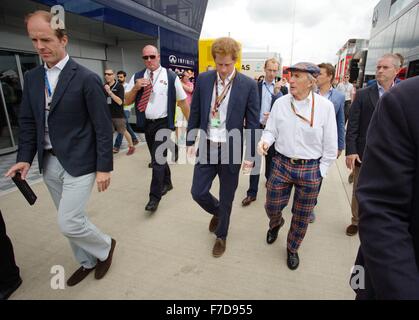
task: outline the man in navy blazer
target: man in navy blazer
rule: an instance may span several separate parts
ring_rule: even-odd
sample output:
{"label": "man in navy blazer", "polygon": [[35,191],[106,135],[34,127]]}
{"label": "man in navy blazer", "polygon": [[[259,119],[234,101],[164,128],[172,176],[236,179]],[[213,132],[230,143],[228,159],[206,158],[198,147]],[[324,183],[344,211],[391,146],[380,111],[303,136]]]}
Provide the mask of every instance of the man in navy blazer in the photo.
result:
{"label": "man in navy blazer", "polygon": [[[233,201],[238,182],[243,153],[243,135],[244,123],[250,134],[246,135],[246,155],[243,168],[246,173],[250,173],[254,163],[251,156],[256,153],[255,142],[255,129],[259,128],[259,119],[260,105],[255,81],[237,72],[234,67],[240,51],[240,46],[233,38],[219,38],[212,44],[212,55],[216,64],[216,71],[211,71],[200,74],[197,81],[192,101],[188,129],[187,143],[189,156],[193,157],[195,153],[194,144],[199,130],[200,136],[198,154],[198,160],[194,170],[193,183],[191,191],[193,199],[206,211],[213,216],[209,226],[210,232],[215,232],[216,240],[212,252],[214,257],[220,257],[226,249],[226,241]],[[210,194],[210,190],[213,180],[218,175],[220,181],[219,200]]]}
{"label": "man in navy blazer", "polygon": [[399,57],[393,54],[385,54],[377,61],[376,74],[377,83],[373,86],[358,90],[350,109],[346,137],[346,165],[353,173],[354,178],[352,199],[351,203],[352,217],[352,222],[347,228],[345,233],[349,236],[353,236],[357,234],[359,217],[358,210],[358,204],[355,192],[357,187],[358,178],[360,171],[364,151],[366,143],[366,139],[367,133],[371,119],[376,107],[379,98],[395,84],[395,79],[400,68],[400,61]]}
{"label": "man in navy blazer", "polygon": [[[256,84],[258,85],[259,101],[261,107],[259,119],[259,127],[262,131],[264,129],[274,102],[283,95],[281,91],[276,92],[277,90],[275,83],[275,78],[279,70],[280,62],[273,58],[265,61],[265,67],[264,65],[265,75],[264,80]],[[256,160],[256,164],[250,176],[250,181],[249,188],[247,191],[247,196],[242,201],[242,206],[249,206],[257,197],[260,173],[261,156],[257,155]],[[274,146],[271,146],[265,158],[265,177],[268,181],[270,174],[272,161],[275,151]],[[256,139],[259,140],[260,136]]]}
{"label": "man in navy blazer", "polygon": [[418,177],[419,167],[419,125],[419,98],[417,94],[419,86],[419,76],[401,82],[382,97],[372,118],[368,132],[363,160],[356,193],[359,204],[359,225],[360,247],[356,263],[357,269],[351,281],[352,288],[357,292],[357,299],[419,299],[419,181]]}
{"label": "man in navy blazer", "polygon": [[110,173],[113,169],[112,148],[112,126],[110,114],[100,79],[97,75],[78,64],[67,55],[66,48],[68,38],[64,29],[52,29],[52,14],[46,11],[37,11],[28,15],[26,19],[27,30],[34,46],[45,64],[26,73],[20,115],[20,124],[19,147],[16,164],[5,174],[12,178],[18,171],[24,180],[36,154],[38,152],[39,169],[50,192],[58,212],[58,221],[61,232],[68,238],[76,259],[81,266],[67,281],[67,285],[72,286],[80,282],[95,268],[95,279],[103,278],[110,266],[113,252],[116,242],[90,222],[85,211],[85,207],[95,181],[100,192],[106,190],[110,183]]}

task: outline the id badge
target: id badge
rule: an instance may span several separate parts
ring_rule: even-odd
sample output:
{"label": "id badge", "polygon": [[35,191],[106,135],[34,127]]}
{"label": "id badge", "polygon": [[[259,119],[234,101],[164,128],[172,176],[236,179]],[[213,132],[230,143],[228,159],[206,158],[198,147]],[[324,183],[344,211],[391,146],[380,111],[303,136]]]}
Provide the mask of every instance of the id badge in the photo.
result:
{"label": "id badge", "polygon": [[221,120],[217,118],[212,118],[211,121],[211,126],[215,128],[216,128],[220,127],[221,123]]}
{"label": "id badge", "polygon": [[112,98],[108,96],[107,99],[107,104],[112,104]]}

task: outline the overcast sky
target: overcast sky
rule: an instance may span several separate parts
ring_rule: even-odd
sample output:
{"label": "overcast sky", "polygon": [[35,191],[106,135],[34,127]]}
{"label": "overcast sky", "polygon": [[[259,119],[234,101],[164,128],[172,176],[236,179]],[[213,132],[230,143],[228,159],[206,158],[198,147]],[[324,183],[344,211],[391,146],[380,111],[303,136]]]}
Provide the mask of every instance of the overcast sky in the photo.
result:
{"label": "overcast sky", "polygon": [[294,1],[296,1],[294,46],[292,62],[307,61],[317,63],[326,62],[337,63],[336,53],[350,38],[362,38],[369,39],[374,8],[380,0],[319,0],[311,1],[297,0],[208,0],[208,5],[203,25],[201,39],[210,38],[215,38],[229,35],[242,43],[243,51],[268,51],[279,52],[283,60],[283,65],[289,65],[291,59],[292,43],[293,7]]}

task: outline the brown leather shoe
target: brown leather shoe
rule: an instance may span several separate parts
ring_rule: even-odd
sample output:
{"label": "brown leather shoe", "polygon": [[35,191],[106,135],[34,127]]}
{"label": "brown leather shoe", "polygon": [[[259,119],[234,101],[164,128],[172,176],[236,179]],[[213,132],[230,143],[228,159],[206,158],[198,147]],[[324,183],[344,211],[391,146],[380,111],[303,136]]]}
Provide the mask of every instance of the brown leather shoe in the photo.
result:
{"label": "brown leather shoe", "polygon": [[70,286],[74,286],[80,282],[85,278],[86,278],[89,273],[93,270],[96,268],[89,268],[91,269],[84,268],[83,266],[81,267],[75,271],[67,281],[67,285]]}
{"label": "brown leather shoe", "polygon": [[243,198],[242,205],[243,206],[249,206],[251,203],[252,202],[256,200],[256,197],[248,196],[244,199]]}
{"label": "brown leather shoe", "polygon": [[358,232],[358,226],[351,224],[351,225],[347,227],[346,232],[347,235],[349,236],[353,236],[357,234]]}
{"label": "brown leather shoe", "polygon": [[108,257],[105,261],[102,261],[98,260],[98,262],[96,266],[95,277],[96,279],[100,279],[104,277],[108,270],[112,262],[112,258],[114,249],[116,244],[116,242],[113,238],[111,241],[111,248]]}
{"label": "brown leather shoe", "polygon": [[214,215],[211,220],[209,226],[209,231],[212,233],[214,233],[217,227],[219,222],[219,218],[218,217]]}
{"label": "brown leather shoe", "polygon": [[226,247],[226,240],[225,240],[218,238],[217,238],[214,245],[213,250],[213,256],[217,258],[222,256],[225,251]]}

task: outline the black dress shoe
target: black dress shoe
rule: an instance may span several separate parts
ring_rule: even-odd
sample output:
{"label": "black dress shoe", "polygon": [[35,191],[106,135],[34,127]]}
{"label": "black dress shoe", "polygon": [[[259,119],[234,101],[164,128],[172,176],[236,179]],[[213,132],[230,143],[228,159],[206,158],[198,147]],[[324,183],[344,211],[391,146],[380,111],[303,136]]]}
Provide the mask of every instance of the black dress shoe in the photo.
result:
{"label": "black dress shoe", "polygon": [[163,189],[162,190],[162,196],[166,195],[168,191],[169,191],[173,189],[173,185],[171,184],[169,185],[164,185]]}
{"label": "black dress shoe", "polygon": [[19,276],[19,279],[14,283],[8,287],[6,288],[0,288],[0,300],[7,300],[13,292],[14,292],[18,289],[22,282],[22,280]]}
{"label": "black dress shoe", "polygon": [[297,252],[295,253],[290,252],[287,248],[287,264],[290,270],[295,270],[298,268],[299,264],[299,257]]}
{"label": "black dress shoe", "polygon": [[153,212],[157,210],[159,203],[159,201],[155,200],[150,200],[146,206],[145,209],[146,211],[150,211]]}
{"label": "black dress shoe", "polygon": [[280,228],[284,225],[285,221],[282,217],[281,220],[280,225],[272,229],[269,229],[267,233],[267,237],[266,240],[268,244],[271,244],[275,242],[277,238]]}

